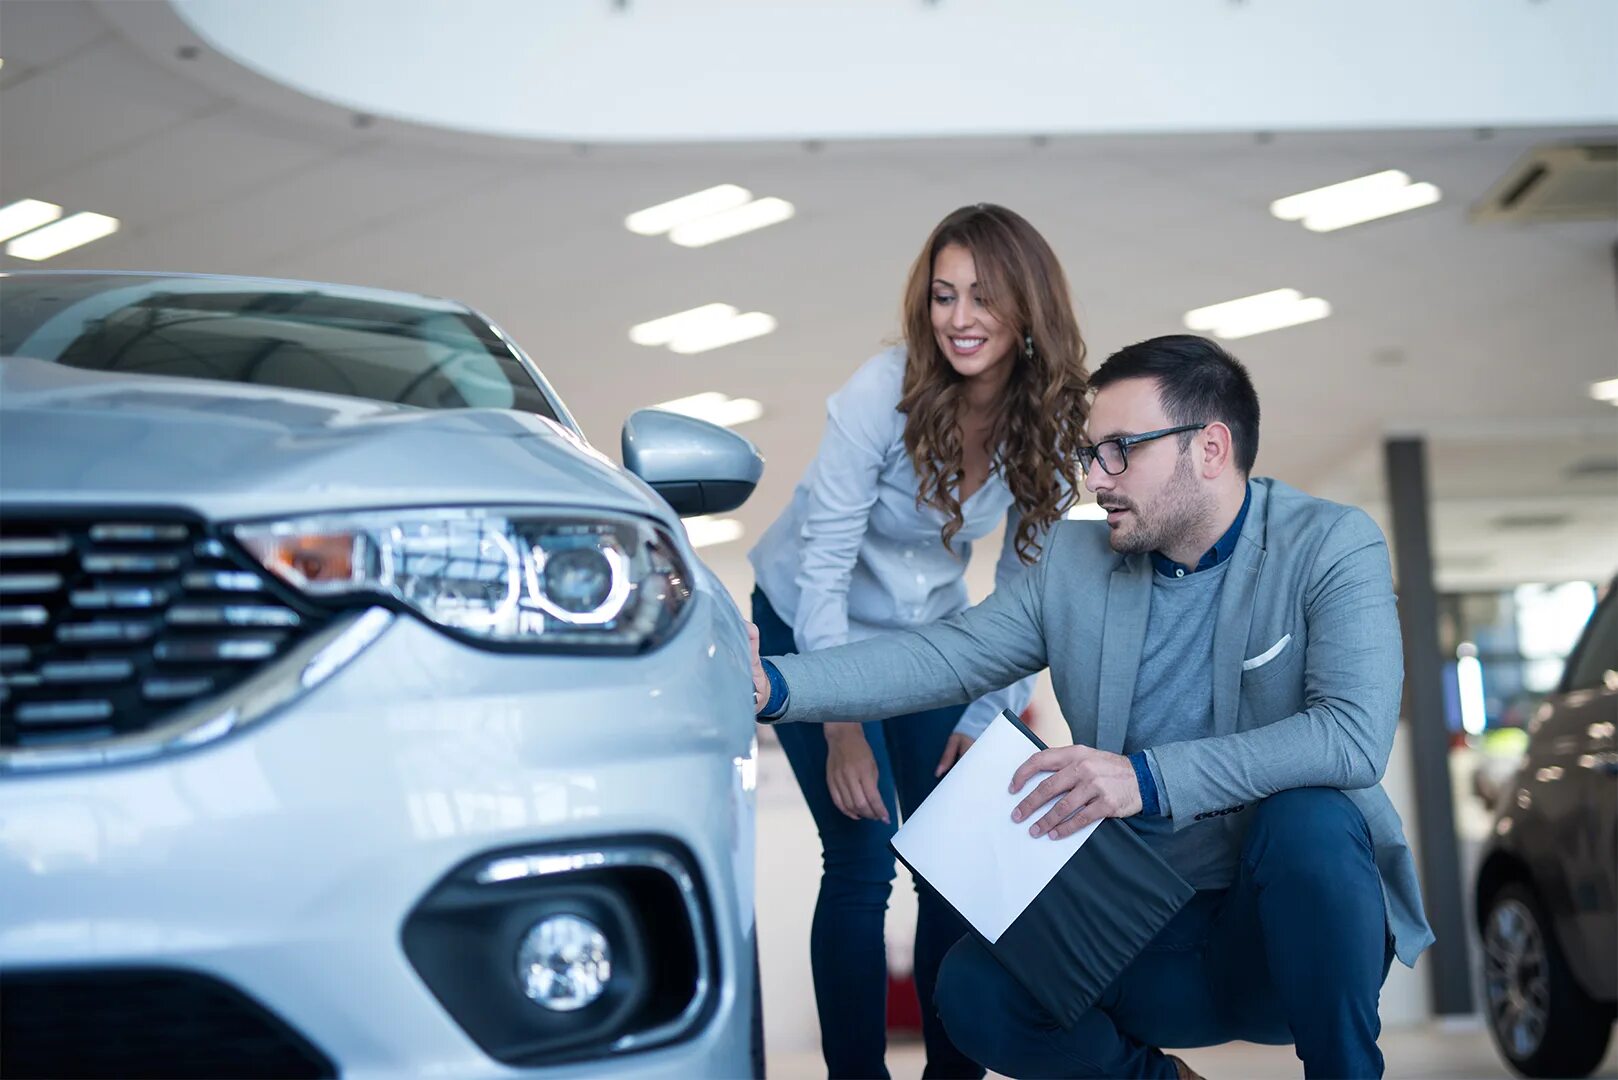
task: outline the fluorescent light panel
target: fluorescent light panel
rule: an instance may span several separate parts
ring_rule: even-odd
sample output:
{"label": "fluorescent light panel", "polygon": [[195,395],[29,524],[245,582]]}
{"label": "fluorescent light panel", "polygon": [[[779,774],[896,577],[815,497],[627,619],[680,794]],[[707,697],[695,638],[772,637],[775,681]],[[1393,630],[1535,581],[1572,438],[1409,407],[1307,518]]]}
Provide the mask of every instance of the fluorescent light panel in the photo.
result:
{"label": "fluorescent light panel", "polygon": [[1434,204],[1441,199],[1441,190],[1430,182],[1412,183],[1408,175],[1398,170],[1385,171],[1279,199],[1271,204],[1271,213],[1281,220],[1300,221],[1309,231],[1326,232]]}
{"label": "fluorescent light panel", "polygon": [[734,184],[722,184],[632,213],[625,220],[626,227],[632,232],[646,236],[655,236],[669,231],[687,222],[742,206],[752,199],[751,191]]}
{"label": "fluorescent light panel", "polygon": [[751,312],[738,315],[723,324],[702,325],[685,331],[668,343],[668,348],[677,354],[688,355],[703,352],[765,335],[776,330],[777,320],[772,316],[762,312]]}
{"label": "fluorescent light panel", "polygon": [[1590,388],[1590,396],[1596,400],[1618,405],[1618,378],[1593,383]]}
{"label": "fluorescent light panel", "polygon": [[6,253],[15,257],[33,261],[45,260],[115,233],[120,225],[119,219],[106,215],[92,212],[80,212],[11,240],[6,246]]}
{"label": "fluorescent light panel", "polygon": [[1305,297],[1296,289],[1281,289],[1192,310],[1185,315],[1184,322],[1190,330],[1213,333],[1218,338],[1230,340],[1322,319],[1330,315],[1331,307],[1326,300],[1316,297]]}
{"label": "fluorescent light panel", "polygon": [[665,345],[683,333],[705,326],[722,324],[737,316],[738,310],[730,304],[712,303],[636,325],[630,329],[630,339],[637,344],[649,346]]}
{"label": "fluorescent light panel", "polygon": [[34,199],[22,199],[0,208],[0,241],[5,241],[61,218],[63,210],[58,205]]}
{"label": "fluorescent light panel", "polygon": [[691,546],[700,548],[736,541],[744,535],[744,527],[739,520],[732,518],[720,518],[704,515],[684,519],[684,523]]}
{"label": "fluorescent light panel", "polygon": [[763,415],[763,406],[758,400],[747,398],[731,398],[720,392],[706,392],[659,403],[654,408],[689,416],[722,426],[731,427],[758,419]]}
{"label": "fluorescent light panel", "polygon": [[716,213],[679,225],[670,231],[669,239],[676,244],[687,247],[700,247],[788,220],[795,215],[795,208],[790,202],[776,197],[764,197],[735,208]]}
{"label": "fluorescent light panel", "polygon": [[1075,504],[1064,516],[1069,520],[1104,520],[1107,512],[1095,502]]}
{"label": "fluorescent light panel", "polygon": [[637,344],[651,346],[664,345],[677,354],[694,354],[764,335],[773,331],[778,326],[774,317],[762,312],[741,313],[732,305],[716,303],[705,305],[631,327],[630,339]]}

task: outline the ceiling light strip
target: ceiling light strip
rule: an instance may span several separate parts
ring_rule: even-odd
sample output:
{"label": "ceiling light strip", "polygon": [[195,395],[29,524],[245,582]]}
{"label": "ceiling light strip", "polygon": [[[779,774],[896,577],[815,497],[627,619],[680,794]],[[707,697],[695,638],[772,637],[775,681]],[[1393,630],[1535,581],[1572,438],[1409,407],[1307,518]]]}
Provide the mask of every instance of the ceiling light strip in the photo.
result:
{"label": "ceiling light strip", "polygon": [[632,213],[625,218],[625,225],[630,231],[643,236],[660,235],[690,221],[745,205],[753,198],[751,192],[735,184],[721,184]]}
{"label": "ceiling light strip", "polygon": [[5,241],[61,218],[63,211],[61,206],[40,200],[28,198],[19,200],[0,208],[0,241]]}
{"label": "ceiling light strip", "polygon": [[764,197],[738,207],[681,224],[670,231],[669,238],[673,243],[686,247],[700,247],[789,220],[796,212],[791,202],[775,197]]}
{"label": "ceiling light strip", "polygon": [[118,219],[107,215],[91,212],[80,212],[11,240],[6,246],[6,253],[14,257],[32,261],[42,261],[115,233],[121,225]]}

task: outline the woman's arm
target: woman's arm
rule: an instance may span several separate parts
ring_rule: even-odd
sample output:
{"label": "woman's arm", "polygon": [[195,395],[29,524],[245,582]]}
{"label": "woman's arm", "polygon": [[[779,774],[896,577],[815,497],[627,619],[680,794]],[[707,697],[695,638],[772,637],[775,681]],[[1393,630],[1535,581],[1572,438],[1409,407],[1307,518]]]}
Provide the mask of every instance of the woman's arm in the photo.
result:
{"label": "woman's arm", "polygon": [[817,455],[807,477],[807,511],[800,535],[800,567],[795,580],[800,594],[794,620],[794,637],[799,649],[805,652],[841,645],[848,640],[848,594],[853,570],[867,529],[870,512],[877,499],[880,474],[893,439],[896,399],[886,384],[891,359],[884,355],[864,365],[827,403],[827,421]]}

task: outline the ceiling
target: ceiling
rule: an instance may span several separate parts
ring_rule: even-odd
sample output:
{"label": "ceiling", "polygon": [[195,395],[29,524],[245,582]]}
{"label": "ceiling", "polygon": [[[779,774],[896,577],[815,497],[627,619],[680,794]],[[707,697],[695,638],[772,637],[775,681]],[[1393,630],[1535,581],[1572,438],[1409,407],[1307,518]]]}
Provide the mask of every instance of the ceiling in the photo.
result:
{"label": "ceiling", "polygon": [[[819,440],[825,396],[895,333],[904,270],[935,220],[962,203],[994,200],[1019,210],[1047,235],[1068,268],[1094,362],[1133,340],[1179,330],[1186,309],[1285,286],[1331,301],[1330,319],[1232,343],[1256,378],[1265,413],[1259,471],[1382,514],[1381,440],[1390,433],[1428,436],[1440,583],[1449,589],[1609,576],[1618,560],[1618,410],[1588,398],[1589,384],[1618,375],[1614,224],[1470,225],[1466,209],[1531,147],[1565,137],[1618,136],[1618,121],[1601,128],[986,138],[615,146],[521,142],[437,132],[351,113],[274,87],[206,48],[163,3],[2,0],[0,21],[0,203],[29,196],[121,218],[121,232],[44,265],[264,274],[398,288],[457,297],[487,312],[535,355],[597,446],[616,455],[618,426],[632,408],[710,389],[761,400],[765,417],[741,428],[770,460],[757,496],[736,515],[756,537],[788,498]],[[630,234],[620,224],[628,212],[723,181],[793,201],[798,217],[775,227],[698,250]],[[1446,195],[1437,206],[1332,234],[1312,234],[1267,213],[1274,198],[1389,167],[1438,185]],[[776,315],[780,329],[766,337],[689,357],[630,343],[629,325],[716,300]],[[736,588],[745,588],[744,543],[706,549],[709,560]],[[1503,529],[1502,516],[1543,519]]]}

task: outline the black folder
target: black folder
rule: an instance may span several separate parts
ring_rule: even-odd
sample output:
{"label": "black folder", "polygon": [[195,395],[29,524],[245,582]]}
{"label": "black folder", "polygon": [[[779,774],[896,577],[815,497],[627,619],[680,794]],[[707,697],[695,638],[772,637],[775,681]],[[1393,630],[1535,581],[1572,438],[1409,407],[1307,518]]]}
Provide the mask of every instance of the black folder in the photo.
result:
{"label": "black folder", "polygon": [[[1072,1025],[1194,894],[1194,889],[1176,873],[1122,820],[1106,818],[996,941],[990,942],[966,920],[962,920],[997,961],[1065,1028]],[[1031,753],[1048,747],[1009,710],[1003,714],[1031,743]],[[919,880],[927,880],[900,855],[900,859]]]}

